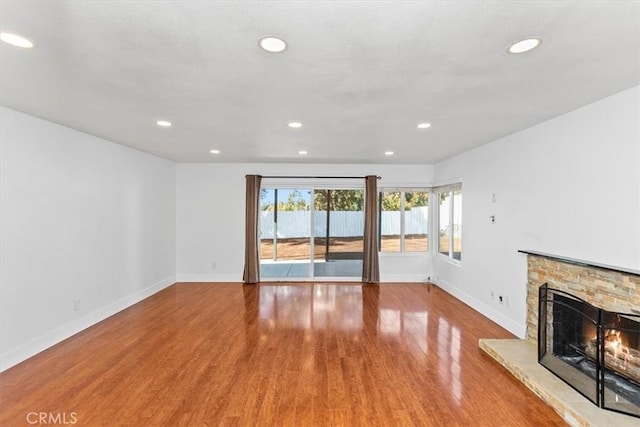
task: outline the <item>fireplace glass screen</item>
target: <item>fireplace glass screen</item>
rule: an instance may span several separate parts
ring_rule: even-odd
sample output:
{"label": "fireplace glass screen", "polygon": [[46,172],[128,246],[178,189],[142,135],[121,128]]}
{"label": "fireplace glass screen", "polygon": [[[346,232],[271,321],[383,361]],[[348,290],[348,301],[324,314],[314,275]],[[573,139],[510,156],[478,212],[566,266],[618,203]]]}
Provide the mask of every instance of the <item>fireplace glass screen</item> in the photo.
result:
{"label": "fireplace glass screen", "polygon": [[538,353],[539,363],[544,366],[595,404],[604,408],[640,417],[640,316],[606,311],[598,308],[566,292],[554,289],[545,284],[539,290]]}

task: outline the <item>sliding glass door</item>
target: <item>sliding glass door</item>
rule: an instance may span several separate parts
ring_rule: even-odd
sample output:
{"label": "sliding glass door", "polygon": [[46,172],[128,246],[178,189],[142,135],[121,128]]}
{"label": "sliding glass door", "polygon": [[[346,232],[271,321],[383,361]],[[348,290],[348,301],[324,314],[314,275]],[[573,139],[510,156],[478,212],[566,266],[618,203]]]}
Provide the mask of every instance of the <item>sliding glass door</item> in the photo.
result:
{"label": "sliding glass door", "polygon": [[266,279],[286,279],[324,277],[356,278],[361,276],[362,272],[364,215],[364,189],[308,188],[289,188],[278,187],[261,189],[260,218],[260,258],[261,278]]}

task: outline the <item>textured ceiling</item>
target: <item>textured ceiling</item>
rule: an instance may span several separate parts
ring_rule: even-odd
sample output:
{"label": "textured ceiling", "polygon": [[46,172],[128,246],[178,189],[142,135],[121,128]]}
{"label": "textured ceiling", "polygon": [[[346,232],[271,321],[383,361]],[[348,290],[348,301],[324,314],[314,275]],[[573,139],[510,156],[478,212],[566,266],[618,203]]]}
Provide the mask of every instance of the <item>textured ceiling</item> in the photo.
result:
{"label": "textured ceiling", "polygon": [[[3,105],[122,144],[180,162],[432,163],[507,135],[615,93],[640,84],[640,2],[512,1],[331,1],[327,2],[215,1],[4,1],[0,1],[0,30],[24,35],[37,45],[25,51],[2,43],[0,54],[0,100]],[[283,54],[268,54],[257,47],[258,38],[269,33],[283,36],[289,45]],[[531,35],[543,38],[542,47],[519,56],[505,53],[509,43]],[[174,122],[168,130],[154,125],[159,118]],[[431,129],[419,130],[415,124],[424,121],[433,123]],[[286,127],[290,120],[303,122],[301,130]],[[395,150],[396,156],[384,157],[385,150]],[[212,149],[222,150],[218,157],[208,153]],[[306,150],[309,154],[302,158],[297,151]]]}

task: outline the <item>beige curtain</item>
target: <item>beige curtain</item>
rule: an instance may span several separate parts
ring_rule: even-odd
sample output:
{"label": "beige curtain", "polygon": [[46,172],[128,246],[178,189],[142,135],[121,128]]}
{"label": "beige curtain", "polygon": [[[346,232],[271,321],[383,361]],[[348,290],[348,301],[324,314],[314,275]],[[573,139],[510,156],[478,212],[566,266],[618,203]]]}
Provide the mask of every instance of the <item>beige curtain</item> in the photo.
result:
{"label": "beige curtain", "polygon": [[363,266],[363,270],[362,281],[366,283],[379,283],[379,278],[378,240],[378,205],[377,200],[378,196],[377,187],[377,176],[367,176],[365,179],[365,214],[364,237]]}
{"label": "beige curtain", "polygon": [[260,282],[259,265],[259,226],[258,222],[260,189],[262,176],[258,175],[246,175],[245,230],[245,260],[243,278],[244,284],[254,284]]}

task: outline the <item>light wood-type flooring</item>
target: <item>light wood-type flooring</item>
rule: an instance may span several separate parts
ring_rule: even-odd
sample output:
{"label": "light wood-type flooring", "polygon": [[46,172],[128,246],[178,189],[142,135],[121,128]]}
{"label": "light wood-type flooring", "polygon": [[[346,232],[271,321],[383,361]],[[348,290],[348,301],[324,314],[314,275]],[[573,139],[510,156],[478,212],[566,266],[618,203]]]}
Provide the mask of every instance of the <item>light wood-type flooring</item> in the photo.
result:
{"label": "light wood-type flooring", "polygon": [[191,425],[355,426],[398,425],[443,426],[544,426],[565,425],[559,416],[478,347],[478,338],[511,338],[511,334],[432,284],[385,284],[381,285],[300,283],[248,285],[203,283],[174,285],[18,365],[0,374],[0,426],[28,425],[30,413],[62,415],[79,426],[168,426]]}

